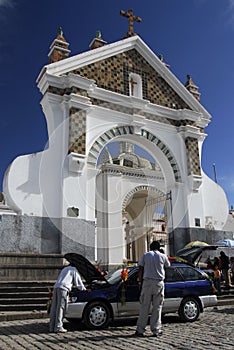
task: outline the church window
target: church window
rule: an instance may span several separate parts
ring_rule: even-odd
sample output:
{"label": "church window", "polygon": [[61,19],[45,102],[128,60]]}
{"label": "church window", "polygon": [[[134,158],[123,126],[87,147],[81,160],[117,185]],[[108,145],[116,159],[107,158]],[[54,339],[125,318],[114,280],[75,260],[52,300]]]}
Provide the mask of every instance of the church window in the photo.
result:
{"label": "church window", "polygon": [[141,76],[135,73],[130,73],[129,76],[129,95],[132,96],[139,98],[142,98],[142,80]]}
{"label": "church window", "polygon": [[125,159],[124,158],[123,166],[132,167],[133,167],[133,162],[131,160]]}
{"label": "church window", "polygon": [[196,227],[200,227],[201,226],[200,222],[200,218],[195,218],[195,225]]}
{"label": "church window", "polygon": [[71,207],[67,208],[67,216],[70,217],[78,217],[79,215],[79,208],[74,207]]}

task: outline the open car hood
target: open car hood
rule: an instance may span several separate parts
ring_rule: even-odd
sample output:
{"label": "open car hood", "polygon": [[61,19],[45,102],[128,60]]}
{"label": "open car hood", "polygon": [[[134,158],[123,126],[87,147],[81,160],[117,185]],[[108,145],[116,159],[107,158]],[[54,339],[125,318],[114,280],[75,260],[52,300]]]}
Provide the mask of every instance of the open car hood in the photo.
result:
{"label": "open car hood", "polygon": [[196,261],[200,259],[203,252],[206,251],[212,250],[216,250],[218,246],[212,245],[207,245],[205,246],[195,246],[187,248],[180,249],[180,250],[176,252],[176,256],[185,260],[189,262],[190,263],[195,264]]}
{"label": "open car hood", "polygon": [[72,265],[76,267],[81,276],[84,278],[87,283],[91,283],[95,280],[99,280],[106,281],[105,277],[97,269],[92,263],[83,256],[79,254],[75,253],[68,253],[64,255],[64,258],[69,261]]}

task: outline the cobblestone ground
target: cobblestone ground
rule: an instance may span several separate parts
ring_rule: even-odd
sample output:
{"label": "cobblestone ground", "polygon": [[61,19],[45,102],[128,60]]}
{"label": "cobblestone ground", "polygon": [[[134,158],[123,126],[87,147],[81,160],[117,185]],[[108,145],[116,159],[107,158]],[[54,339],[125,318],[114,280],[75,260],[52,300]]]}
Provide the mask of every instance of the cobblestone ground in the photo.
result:
{"label": "cobblestone ground", "polygon": [[159,338],[152,337],[148,329],[145,338],[137,338],[134,336],[136,319],[124,322],[119,321],[111,325],[108,329],[100,331],[91,331],[87,330],[81,325],[73,325],[67,322],[63,325],[69,330],[64,334],[54,334],[48,333],[48,319],[44,319],[2,322],[0,326],[0,350],[21,350],[25,349],[30,350],[38,349],[43,350],[51,349],[56,350],[70,350],[74,349],[85,350],[95,350],[99,349],[106,350],[114,349],[118,350],[153,349],[167,349],[192,350],[217,349],[234,350],[234,333],[233,329],[234,313],[234,306],[223,306],[216,309],[208,308],[198,321],[191,323],[181,323],[176,315],[169,315],[164,317],[163,322],[163,335]]}

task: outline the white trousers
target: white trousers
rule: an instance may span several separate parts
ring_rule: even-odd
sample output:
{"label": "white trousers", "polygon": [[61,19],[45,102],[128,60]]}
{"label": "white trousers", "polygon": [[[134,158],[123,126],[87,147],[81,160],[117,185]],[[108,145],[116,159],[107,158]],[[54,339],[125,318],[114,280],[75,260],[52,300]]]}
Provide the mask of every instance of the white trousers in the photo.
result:
{"label": "white trousers", "polygon": [[55,288],[53,292],[53,296],[52,301],[50,313],[50,323],[49,328],[50,332],[57,332],[59,328],[63,327],[63,320],[67,307],[67,303],[68,291],[59,288]]}
{"label": "white trousers", "polygon": [[164,281],[148,280],[144,280],[143,283],[141,292],[140,297],[140,304],[139,317],[137,323],[137,332],[144,333],[148,320],[151,305],[152,303],[152,309],[150,321],[150,329],[152,333],[159,331],[162,327],[161,323],[161,319],[162,309],[164,298]]}

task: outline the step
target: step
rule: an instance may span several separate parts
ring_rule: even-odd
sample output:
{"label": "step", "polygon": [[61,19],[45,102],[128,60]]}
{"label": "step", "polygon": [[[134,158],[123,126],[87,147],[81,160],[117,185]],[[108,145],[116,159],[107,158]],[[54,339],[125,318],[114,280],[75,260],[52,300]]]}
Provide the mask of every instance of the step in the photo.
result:
{"label": "step", "polygon": [[46,296],[38,298],[29,297],[31,298],[29,298],[17,297],[19,298],[0,298],[0,306],[5,305],[13,305],[11,304],[17,305],[36,304],[47,303],[48,297]]}
{"label": "step", "polygon": [[0,253],[0,281],[12,281],[16,280],[20,281],[41,280],[52,280],[56,279],[63,266],[63,256],[60,254],[53,254],[49,255],[45,254],[21,253]]}
{"label": "step", "polygon": [[39,292],[37,291],[12,292],[13,291],[7,292],[2,292],[0,289],[0,300],[3,299],[18,299],[20,298],[24,299],[33,298],[35,299],[48,297],[49,291],[45,291],[45,290]]}
{"label": "step", "polygon": [[0,310],[0,322],[9,321],[22,320],[33,319],[48,318],[49,316],[47,312],[42,310],[36,310],[30,311],[14,311],[6,312],[8,311],[2,312]]}
{"label": "step", "polygon": [[232,305],[234,305],[234,298],[226,298],[224,299],[218,299],[218,301],[217,306]]}
{"label": "step", "polygon": [[46,303],[41,304],[37,304],[31,303],[33,304],[16,304],[4,305],[0,305],[0,312],[7,311],[25,311],[42,310],[46,311],[47,307],[46,308]]}
{"label": "step", "polygon": [[12,282],[0,282],[0,291],[7,291],[14,290],[18,291],[37,290],[37,291],[50,289],[54,285],[55,281],[56,280],[51,280],[53,281],[39,281],[35,282],[31,281],[27,282],[18,281]]}
{"label": "step", "polygon": [[61,265],[63,261],[63,255],[59,254],[48,254],[26,253],[8,253],[0,252],[0,265],[3,266],[8,266],[27,265],[31,265],[29,266],[42,264],[45,266],[61,266]]}

